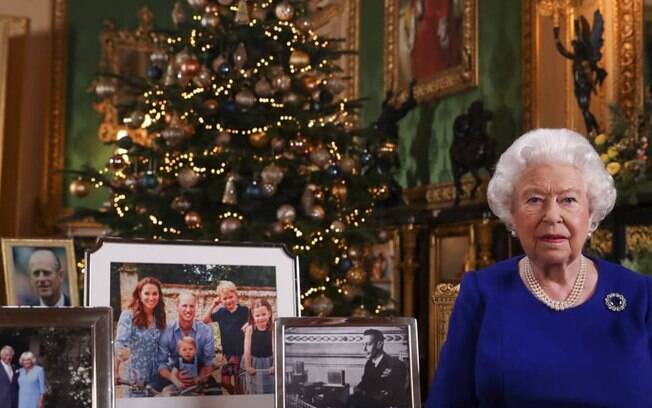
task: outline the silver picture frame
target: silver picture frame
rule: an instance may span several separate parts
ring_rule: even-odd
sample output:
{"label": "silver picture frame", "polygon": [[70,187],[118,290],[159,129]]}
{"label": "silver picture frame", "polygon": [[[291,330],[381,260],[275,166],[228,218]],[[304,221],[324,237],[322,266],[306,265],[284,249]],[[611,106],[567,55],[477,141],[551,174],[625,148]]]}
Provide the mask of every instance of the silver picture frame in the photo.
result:
{"label": "silver picture frame", "polygon": [[28,307],[1,307],[0,315],[0,349],[9,346],[15,351],[14,358],[16,363],[24,352],[31,352],[36,364],[44,369],[47,388],[44,404],[48,405],[48,398],[52,398],[56,406],[73,406],[99,408],[113,408],[113,372],[111,344],[112,312],[109,307],[82,308],[78,307],[58,308]]}
{"label": "silver picture frame", "polygon": [[[277,318],[275,331],[276,343],[276,408],[323,406],[337,408],[351,406],[367,406],[370,402],[365,402],[367,397],[381,398],[373,402],[379,406],[421,408],[417,324],[414,318],[401,317],[389,318],[320,318],[307,317],[303,318]],[[371,365],[377,365],[382,374],[375,381]],[[375,383],[373,392],[368,386]]]}

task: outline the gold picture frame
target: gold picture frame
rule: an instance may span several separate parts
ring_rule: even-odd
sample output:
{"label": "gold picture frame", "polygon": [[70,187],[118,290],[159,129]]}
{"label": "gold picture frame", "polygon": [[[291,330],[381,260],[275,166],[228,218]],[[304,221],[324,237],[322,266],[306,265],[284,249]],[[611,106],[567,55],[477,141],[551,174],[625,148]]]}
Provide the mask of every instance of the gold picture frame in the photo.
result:
{"label": "gold picture frame", "polygon": [[343,70],[343,76],[349,78],[348,87],[343,93],[343,97],[348,100],[357,100],[359,97],[359,56],[357,52],[359,48],[359,20],[360,0],[321,0],[313,3],[315,3],[315,8],[310,17],[311,24],[317,35],[322,37],[343,40],[341,50],[354,51],[354,53],[342,55],[338,61]]}
{"label": "gold picture frame", "polygon": [[[63,298],[63,306],[79,306],[79,295],[77,282],[78,278],[77,273],[73,241],[68,239],[18,239],[2,238],[1,242],[4,272],[4,281],[7,304],[12,305],[43,306],[41,297],[49,296],[52,285],[59,284],[61,288],[60,294]],[[54,281],[42,272],[37,277],[32,277],[29,270],[30,259],[37,251],[50,253],[56,257],[53,267],[59,267],[57,272],[61,277],[61,282]],[[34,288],[44,286],[43,291]]]}
{"label": "gold picture frame", "polygon": [[394,306],[397,312],[401,304],[400,278],[401,280],[400,267],[402,263],[400,239],[400,231],[396,228],[392,228],[387,232],[388,236],[385,241],[368,246],[364,251],[364,260],[370,283],[389,292]]}
{"label": "gold picture frame", "polygon": [[434,377],[439,358],[439,354],[444,343],[447,337],[448,325],[455,301],[459,293],[460,288],[460,284],[442,283],[435,286],[432,290],[429,297],[429,346],[428,353],[428,383],[431,383]]}
{"label": "gold picture frame", "polygon": [[415,81],[414,94],[418,102],[424,102],[476,86],[479,82],[478,65],[478,0],[460,0],[451,7],[447,0],[418,0],[414,2],[407,0],[385,0],[385,65],[384,80],[386,91],[392,91],[397,94],[407,88],[411,82]]}

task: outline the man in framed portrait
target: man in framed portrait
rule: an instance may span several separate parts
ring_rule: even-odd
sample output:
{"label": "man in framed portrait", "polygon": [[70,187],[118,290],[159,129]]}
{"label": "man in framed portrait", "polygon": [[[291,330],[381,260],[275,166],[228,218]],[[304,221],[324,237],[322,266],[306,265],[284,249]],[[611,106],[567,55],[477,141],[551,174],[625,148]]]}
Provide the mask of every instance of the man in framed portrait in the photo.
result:
{"label": "man in framed portrait", "polygon": [[18,386],[17,384],[18,374],[12,364],[12,360],[14,355],[14,351],[12,347],[6,344],[0,351],[0,365],[2,366],[0,372],[0,406],[10,408],[17,408],[17,394]]}
{"label": "man in framed portrait", "polygon": [[384,351],[384,337],[381,331],[374,329],[366,329],[363,334],[363,349],[367,358],[362,378],[348,402],[347,407],[352,408],[405,408],[410,407],[407,383],[407,365],[396,357],[391,356]]}
{"label": "man in framed portrait", "polygon": [[51,248],[36,248],[29,257],[27,270],[31,285],[38,299],[28,305],[33,306],[41,306],[54,307],[71,306],[70,298],[63,292],[64,276],[64,272],[62,264],[57,255]]}
{"label": "man in framed portrait", "polygon": [[[205,382],[213,369],[212,362],[215,356],[214,338],[212,328],[200,321],[195,319],[196,311],[196,299],[194,295],[188,292],[182,292],[177,299],[178,320],[169,325],[162,334],[159,343],[159,374],[162,380],[161,387],[168,384],[174,384],[179,391],[190,386]],[[194,375],[184,370],[175,371],[174,368],[180,359],[178,346],[181,339],[187,336],[194,338],[197,364],[199,368],[198,374]]]}

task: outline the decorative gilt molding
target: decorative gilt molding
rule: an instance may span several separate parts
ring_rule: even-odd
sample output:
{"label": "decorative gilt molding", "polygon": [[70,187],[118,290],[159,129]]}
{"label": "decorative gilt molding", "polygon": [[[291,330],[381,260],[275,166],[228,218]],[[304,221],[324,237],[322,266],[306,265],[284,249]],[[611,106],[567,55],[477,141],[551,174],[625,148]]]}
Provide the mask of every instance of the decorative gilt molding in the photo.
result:
{"label": "decorative gilt molding", "polygon": [[429,310],[429,354],[428,358],[429,362],[429,381],[432,381],[437,365],[441,348],[446,339],[448,330],[448,325],[455,301],[459,293],[460,288],[460,284],[443,283],[435,285],[431,292]]}
{"label": "decorative gilt molding", "polygon": [[[455,187],[453,183],[439,183],[405,189],[403,195],[404,201],[411,207],[430,209],[438,209],[452,207],[454,204],[456,193]],[[462,186],[464,193],[459,205],[483,204],[486,200],[486,192],[488,180],[483,180],[477,190],[475,198],[471,199],[470,194],[475,181],[472,177],[464,177],[462,180]]]}
{"label": "decorative gilt molding", "polygon": [[534,28],[533,14],[535,9],[535,5],[534,1],[526,0],[523,2],[522,23],[522,91],[523,115],[523,130],[533,129],[533,113],[537,111],[536,99],[534,96],[537,92],[536,86],[537,68],[533,58],[536,45],[534,39],[533,26]]}
{"label": "decorative gilt molding", "polygon": [[[479,82],[478,59],[478,0],[463,0],[462,5],[463,16],[462,21],[462,37],[463,59],[462,63],[447,69],[428,81],[415,84],[414,95],[419,103],[424,102],[463,90],[477,86]],[[385,92],[391,90],[396,94],[401,96],[399,100],[407,99],[407,84],[400,84],[399,79],[398,45],[399,7],[400,0],[385,0],[385,59],[384,76]]]}
{"label": "decorative gilt molding", "polygon": [[51,232],[57,219],[61,216],[63,194],[62,190],[63,180],[62,174],[57,171],[64,167],[65,137],[65,103],[67,50],[68,6],[67,0],[52,0],[52,44],[51,87],[51,104],[47,128],[50,132],[43,135],[47,138],[45,142],[44,172],[43,177],[44,182],[39,207],[39,211],[46,223],[43,227],[46,231]]}
{"label": "decorative gilt molding", "polygon": [[614,17],[613,27],[616,37],[614,44],[614,54],[618,55],[617,68],[617,102],[622,108],[626,116],[633,119],[637,117],[643,105],[644,96],[643,75],[643,2],[632,0],[613,1]]}

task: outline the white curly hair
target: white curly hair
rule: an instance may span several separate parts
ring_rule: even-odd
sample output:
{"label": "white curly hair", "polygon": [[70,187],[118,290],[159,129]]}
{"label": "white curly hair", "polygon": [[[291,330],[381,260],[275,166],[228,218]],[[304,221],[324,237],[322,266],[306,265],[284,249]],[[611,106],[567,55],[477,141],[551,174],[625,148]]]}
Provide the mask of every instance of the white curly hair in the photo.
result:
{"label": "white curly hair", "polygon": [[598,154],[587,139],[578,133],[568,129],[535,129],[524,134],[513,142],[511,146],[501,155],[487,189],[487,197],[489,205],[494,214],[504,222],[510,230],[513,225],[511,212],[515,185],[528,166],[534,163],[557,163],[570,164],[580,171],[585,181],[591,216],[590,231],[594,231],[600,223],[613,208],[616,200],[616,190],[612,176],[606,171],[605,167]]}

